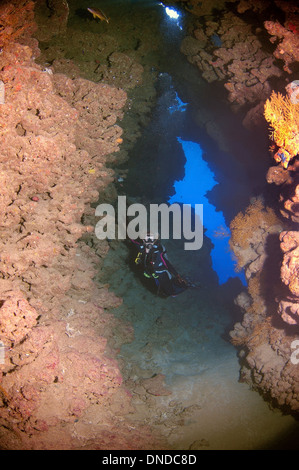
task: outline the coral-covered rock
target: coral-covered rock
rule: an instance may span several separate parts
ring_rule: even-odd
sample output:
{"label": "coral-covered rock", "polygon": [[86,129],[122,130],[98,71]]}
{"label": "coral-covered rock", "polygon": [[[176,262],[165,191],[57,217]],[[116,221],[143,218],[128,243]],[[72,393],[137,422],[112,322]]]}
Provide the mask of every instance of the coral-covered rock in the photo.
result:
{"label": "coral-covered rock", "polygon": [[0,7],[1,22],[0,41],[0,48],[17,40],[24,39],[24,37],[28,38],[36,28],[36,25],[34,21],[34,2],[28,0],[21,2],[17,0],[13,0],[9,1],[4,1]]}
{"label": "coral-covered rock", "polygon": [[203,78],[209,82],[220,80],[226,80],[224,85],[229,93],[228,98],[235,108],[248,103],[259,103],[270,95],[271,91],[268,79],[274,76],[280,77],[282,73],[274,63],[274,58],[262,50],[260,41],[253,33],[250,25],[231,12],[223,14],[218,20],[211,21],[210,16],[204,18],[204,26],[195,27],[193,36],[189,36],[184,39],[181,46],[181,51],[187,56],[189,61],[197,65],[201,71]]}
{"label": "coral-covered rock", "polygon": [[35,17],[38,18],[42,15],[43,20],[39,22],[39,26],[37,32],[37,36],[39,41],[46,41],[56,35],[61,34],[65,32],[68,19],[69,12],[69,8],[67,0],[37,0],[35,10]]}
{"label": "coral-covered rock", "polygon": [[281,280],[288,288],[288,295],[279,301],[278,312],[284,321],[292,325],[299,325],[299,232],[295,231],[285,231],[280,234],[281,248],[283,254],[283,258],[281,268]]}
{"label": "coral-covered rock", "polygon": [[36,325],[38,314],[34,308],[32,308],[21,292],[11,292],[1,294],[0,308],[0,336],[2,341],[7,345],[13,346],[16,345],[26,338],[26,337],[30,332],[32,328]]}
{"label": "coral-covered rock", "polygon": [[284,70],[289,73],[292,73],[291,66],[299,61],[299,46],[298,27],[294,23],[294,19],[291,21],[287,19],[285,27],[277,21],[265,21],[264,25],[267,30],[272,37],[271,39],[273,43],[274,42],[279,41],[274,54],[275,57],[284,61]]}
{"label": "coral-covered rock", "polygon": [[[254,200],[244,213],[240,213],[232,222],[231,247],[235,254],[240,268],[244,267],[249,289],[238,296],[235,302],[244,312],[242,321],[236,323],[230,334],[232,343],[240,348],[241,378],[278,406],[295,413],[299,412],[298,390],[299,386],[298,366],[291,362],[292,342],[298,335],[298,233],[293,224],[299,222],[298,178],[297,139],[297,111],[287,100],[285,126],[277,113],[268,113],[281,124],[280,141],[287,137],[291,145],[285,154],[284,142],[280,142],[275,150],[277,162],[285,163],[285,167],[279,166],[271,167],[267,174],[267,181],[281,187],[281,191],[278,203],[280,212],[284,218],[278,218],[273,209],[265,208],[261,199]],[[218,3],[204,1],[188,0],[182,2],[195,18],[193,31],[183,41],[181,49],[191,63],[195,64],[200,70],[204,79],[209,82],[221,80],[228,93],[228,99],[236,110],[251,105],[242,123],[248,129],[265,127],[264,110],[265,100],[271,96],[273,78],[287,76],[295,71],[298,60],[299,40],[298,6],[293,2],[275,1],[276,11],[281,13],[280,18],[284,18],[283,23],[270,19],[264,22],[264,28],[253,28],[244,18],[259,14],[265,15],[272,2],[261,0],[238,0],[232,9],[237,11],[239,15],[227,11]],[[298,84],[296,79],[286,87],[291,103],[297,106]],[[262,41],[266,39],[265,32],[273,46],[273,52],[262,47]],[[285,67],[279,67],[282,60]],[[211,7],[220,8],[217,12]]]}
{"label": "coral-covered rock", "polygon": [[[233,329],[230,333],[232,343],[240,348],[241,369],[240,374],[241,380],[245,381],[271,399],[276,405],[294,412],[299,412],[298,389],[298,374],[294,365],[290,362],[291,352],[291,345],[296,336],[296,330],[289,332],[280,325],[276,327],[278,314],[285,323],[297,328],[299,324],[298,311],[298,256],[299,232],[293,231],[281,231],[283,224],[276,224],[274,215],[271,211],[267,214],[260,208],[257,215],[255,208],[262,202],[258,200],[243,216],[239,214],[232,224],[232,248],[235,252],[241,265],[246,267],[246,275],[248,283],[248,291],[239,295],[235,302],[244,312],[242,321],[235,324]],[[243,224],[247,226],[247,234],[242,233]],[[284,257],[279,254],[280,248]],[[255,237],[249,235],[255,232]],[[275,291],[275,299],[272,298]]]}
{"label": "coral-covered rock", "polygon": [[119,52],[114,52],[109,56],[108,65],[100,65],[96,70],[97,74],[106,82],[110,83],[125,90],[133,88],[138,84],[139,85],[142,83],[143,67],[126,54]]}
{"label": "coral-covered rock", "polygon": [[284,283],[288,286],[290,291],[292,295],[299,297],[299,232],[291,231],[287,232],[282,232],[280,235],[281,244],[281,248],[284,254],[281,271],[281,278]]}
{"label": "coral-covered rock", "polygon": [[290,175],[289,171],[288,171],[281,166],[272,166],[274,167],[270,167],[267,173],[266,177],[267,181],[269,184],[273,183],[276,185],[281,185],[288,181],[290,179]]}
{"label": "coral-covered rock", "polygon": [[293,334],[286,334],[283,328],[273,328],[271,322],[271,318],[265,319],[257,319],[250,313],[245,313],[242,324],[238,323],[234,326],[234,330],[230,333],[233,343],[240,348],[240,359],[241,363],[240,380],[249,383],[252,387],[260,392],[275,405],[281,407],[285,410],[291,411],[295,414],[299,412],[298,391],[298,376],[296,365],[292,363],[291,359],[292,351],[292,343],[297,336]]}
{"label": "coral-covered rock", "polygon": [[288,219],[296,223],[299,223],[299,184],[293,183],[287,186],[282,192],[280,199],[281,203],[281,211],[282,215]]}
{"label": "coral-covered rock", "polygon": [[[156,448],[158,441],[147,427],[141,425],[131,428],[129,422],[124,419],[132,410],[130,395],[124,387],[116,355],[122,343],[132,340],[132,327],[116,319],[109,309],[119,306],[122,302],[108,287],[93,281],[109,248],[108,242],[98,240],[93,251],[80,237],[93,237],[93,225],[83,225],[84,215],[94,213],[90,206],[114,179],[113,171],[105,166],[108,155],[117,151],[121,142],[122,129],[117,123],[122,117],[127,96],[124,91],[105,84],[97,84],[81,78],[72,79],[36,64],[29,44],[37,45],[27,37],[25,46],[24,33],[30,31],[27,21],[31,21],[33,3],[24,1],[18,9],[13,1],[0,9],[3,16],[3,27],[0,32],[0,42],[5,46],[0,56],[0,76],[5,88],[5,102],[1,104],[0,127],[1,138],[0,179],[0,340],[4,347],[4,363],[0,365],[0,449],[130,449],[133,441],[135,449]],[[66,15],[54,15],[54,32],[65,24]],[[47,6],[58,8],[67,2],[47,2]],[[22,45],[13,41],[22,37]]]}
{"label": "coral-covered rock", "polygon": [[172,392],[166,388],[164,382],[165,376],[161,374],[158,374],[150,378],[142,380],[141,384],[149,394],[156,396],[164,396],[171,395]]}
{"label": "coral-covered rock", "polygon": [[270,235],[278,234],[282,229],[282,225],[271,208],[265,207],[261,198],[256,198],[246,210],[245,214],[239,213],[231,223],[232,236],[230,241],[231,247],[234,252],[237,259],[239,268],[245,268],[246,278],[250,279],[253,275],[261,270],[267,257],[265,249],[266,241]]}
{"label": "coral-covered rock", "polygon": [[279,302],[278,309],[278,313],[285,322],[291,325],[298,325],[299,323],[299,303],[298,298],[296,299],[292,299],[295,301],[287,300],[282,300]]}

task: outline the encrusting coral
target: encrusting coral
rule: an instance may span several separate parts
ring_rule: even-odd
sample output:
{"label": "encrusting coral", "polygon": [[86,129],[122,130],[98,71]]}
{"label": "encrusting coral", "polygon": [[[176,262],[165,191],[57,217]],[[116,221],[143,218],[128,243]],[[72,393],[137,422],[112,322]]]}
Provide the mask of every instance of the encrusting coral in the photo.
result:
{"label": "encrusting coral", "polygon": [[[113,171],[105,166],[108,155],[118,150],[122,129],[115,122],[122,118],[124,105],[127,97],[124,91],[105,84],[95,83],[79,78],[73,81],[62,74],[50,73],[35,63],[34,58],[39,53],[36,41],[29,36],[32,14],[32,2],[10,1],[0,7],[0,16],[10,19],[1,33],[3,48],[0,58],[0,78],[5,86],[5,103],[0,105],[0,332],[0,343],[5,349],[4,360],[0,365],[0,449],[127,449],[132,448],[141,449],[158,446],[157,440],[143,423],[134,427],[124,417],[132,412],[130,392],[122,386],[122,378],[116,356],[119,345],[133,337],[132,327],[115,318],[108,310],[120,305],[122,301],[105,286],[94,282],[95,275],[100,269],[103,257],[109,249],[108,241],[99,241],[96,254],[80,237],[94,229],[82,223],[82,216],[91,211],[90,203],[98,201],[99,195],[114,179]],[[28,15],[18,17],[22,7]],[[25,21],[21,30],[19,25],[20,21]]]}
{"label": "encrusting coral", "polygon": [[[284,98],[282,94],[273,92],[265,107],[265,118],[273,127],[273,139],[280,148],[275,157],[279,163],[282,159],[283,166],[272,167],[267,176],[267,181],[283,187],[287,191],[279,195],[284,207],[279,212],[285,217],[285,221],[277,217],[273,209],[265,208],[261,198],[256,199],[243,213],[239,213],[231,223],[232,236],[230,243],[237,258],[239,267],[244,268],[248,284],[246,303],[244,299],[245,294],[236,298],[236,303],[245,311],[242,322],[236,323],[230,334],[232,343],[240,348],[241,367],[240,376],[242,380],[272,399],[275,404],[287,410],[297,413],[299,409],[298,394],[298,373],[295,365],[291,362],[292,345],[298,331],[299,319],[298,252],[298,232],[283,230],[297,220],[298,215],[296,193],[299,186],[297,173],[298,163],[295,159],[299,149],[298,128],[299,109],[297,102],[293,103],[290,97]],[[288,164],[293,156],[294,161],[293,165]],[[285,327],[279,323],[283,320]]]}
{"label": "encrusting coral", "polygon": [[[189,28],[189,35],[182,40],[181,51],[202,71],[202,76],[207,82],[223,81],[233,109],[239,109],[245,105],[252,105],[243,121],[243,127],[263,129],[266,121],[270,124],[273,141],[271,150],[278,165],[271,167],[267,174],[267,181],[281,187],[279,198],[280,212],[284,218],[280,219],[272,208],[266,206],[261,198],[254,199],[245,211],[239,213],[230,224],[232,234],[230,244],[237,261],[237,268],[245,270],[248,288],[237,297],[235,302],[244,312],[242,320],[234,325],[234,329],[230,334],[232,343],[240,348],[240,379],[263,394],[268,400],[290,412],[299,413],[298,365],[291,363],[292,342],[298,338],[299,313],[298,282],[298,234],[292,225],[299,222],[299,184],[298,176],[299,124],[298,120],[299,110],[299,77],[286,88],[287,96],[272,91],[273,82],[278,82],[277,77],[287,80],[296,70],[299,57],[299,43],[298,2],[278,0],[273,1],[237,0],[232,10],[226,1],[227,13],[223,1],[211,2],[207,0],[183,0],[182,4],[197,18]],[[245,12],[250,12],[251,20],[255,15],[261,27],[254,28]],[[268,9],[275,5],[273,16],[269,21],[263,21],[269,16]],[[271,42],[270,47],[263,47],[267,41]]]}
{"label": "encrusting coral", "polygon": [[1,9],[0,41],[0,46],[1,48],[6,44],[14,41],[20,37],[24,35],[25,32],[30,34],[37,28],[33,20],[33,16],[34,2],[32,1],[24,0],[19,2],[5,2]]}
{"label": "encrusting coral", "polygon": [[257,251],[260,244],[264,243],[269,233],[279,232],[281,228],[280,222],[273,209],[265,206],[262,198],[257,198],[246,208],[245,213],[241,212],[234,218],[230,225],[232,235],[231,233],[230,245],[238,261],[237,269],[243,269],[245,266],[248,270],[248,265],[258,258],[261,259],[261,254]]}
{"label": "encrusting coral", "polygon": [[[234,219],[231,225],[232,233],[231,245],[238,259],[239,267],[244,267],[248,284],[247,293],[240,294],[235,302],[244,312],[242,321],[235,324],[233,329],[230,333],[232,343],[239,348],[240,364],[241,362],[240,380],[246,382],[255,389],[263,393],[266,398],[284,409],[295,413],[299,412],[298,389],[298,373],[295,364],[290,360],[292,352],[292,344],[296,337],[296,327],[299,321],[298,298],[298,232],[283,232],[283,222],[278,219],[272,209],[265,208],[259,199],[246,210],[245,214],[241,213]],[[279,323],[280,318],[295,329],[289,330]],[[280,252],[280,245],[284,254],[283,258]]]}

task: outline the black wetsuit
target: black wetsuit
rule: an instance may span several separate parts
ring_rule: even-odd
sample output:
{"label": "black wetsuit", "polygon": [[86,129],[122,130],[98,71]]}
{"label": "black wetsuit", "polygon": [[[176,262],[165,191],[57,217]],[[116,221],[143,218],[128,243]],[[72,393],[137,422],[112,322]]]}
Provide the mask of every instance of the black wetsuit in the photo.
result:
{"label": "black wetsuit", "polygon": [[143,267],[143,273],[145,277],[153,279],[158,287],[158,293],[165,296],[175,296],[180,293],[185,291],[189,287],[187,282],[181,278],[167,258],[166,251],[163,245],[157,241],[151,245],[140,242],[134,241],[138,248],[138,252],[135,263]]}

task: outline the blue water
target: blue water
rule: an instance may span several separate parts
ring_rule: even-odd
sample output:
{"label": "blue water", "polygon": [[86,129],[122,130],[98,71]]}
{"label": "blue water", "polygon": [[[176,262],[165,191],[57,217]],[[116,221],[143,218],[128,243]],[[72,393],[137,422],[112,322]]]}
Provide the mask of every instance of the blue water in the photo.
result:
{"label": "blue water", "polygon": [[218,35],[217,34],[213,34],[211,37],[211,40],[214,46],[219,47],[223,46],[222,45],[222,42]]}
{"label": "blue water", "polygon": [[[219,184],[207,163],[202,157],[202,149],[199,144],[191,141],[185,141],[181,137],[177,137],[178,142],[182,145],[186,160],[184,169],[185,173],[184,180],[174,182],[175,194],[166,201],[170,204],[176,203],[189,204],[195,209],[195,204],[203,204],[203,224],[206,230],[205,234],[213,242],[213,248],[211,253],[212,259],[212,266],[218,277],[219,284],[224,284],[228,279],[237,277],[241,279],[242,283],[246,285],[245,273],[236,271],[235,264],[229,244],[230,231],[226,224],[224,216],[222,212],[217,210],[210,202],[208,196],[208,191],[212,190],[215,185]],[[168,109],[170,114],[177,112],[185,112],[188,105],[181,100],[176,91],[175,93],[175,99],[172,105]],[[175,20],[176,26],[180,27],[179,21],[180,15],[174,8],[164,8],[170,20]],[[215,34],[211,37],[214,45],[221,46],[221,39]]]}
{"label": "blue water", "polygon": [[182,146],[186,159],[184,180],[174,182],[175,194],[166,201],[171,204],[176,203],[190,204],[193,208],[197,204],[203,204],[203,224],[206,229],[206,235],[212,242],[214,246],[211,253],[212,259],[212,267],[218,276],[219,284],[223,284],[230,278],[239,277],[245,286],[246,284],[244,273],[235,271],[235,263],[233,259],[229,244],[230,231],[226,224],[224,216],[222,212],[217,210],[209,201],[207,193],[218,183],[208,165],[202,156],[202,150],[199,144],[189,141],[185,141],[178,137],[177,140]]}

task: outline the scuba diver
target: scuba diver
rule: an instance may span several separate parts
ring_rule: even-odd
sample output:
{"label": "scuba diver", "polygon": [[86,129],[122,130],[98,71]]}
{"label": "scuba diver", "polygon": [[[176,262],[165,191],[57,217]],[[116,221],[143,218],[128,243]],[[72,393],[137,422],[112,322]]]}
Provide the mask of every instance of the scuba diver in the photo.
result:
{"label": "scuba diver", "polygon": [[143,267],[143,273],[146,278],[153,279],[158,289],[158,294],[165,296],[172,296],[174,297],[189,288],[199,287],[194,284],[181,277],[169,261],[167,257],[165,247],[159,242],[159,236],[155,236],[149,233],[145,238],[140,241],[132,240],[131,241],[138,246],[138,253],[135,259],[135,264]]}

